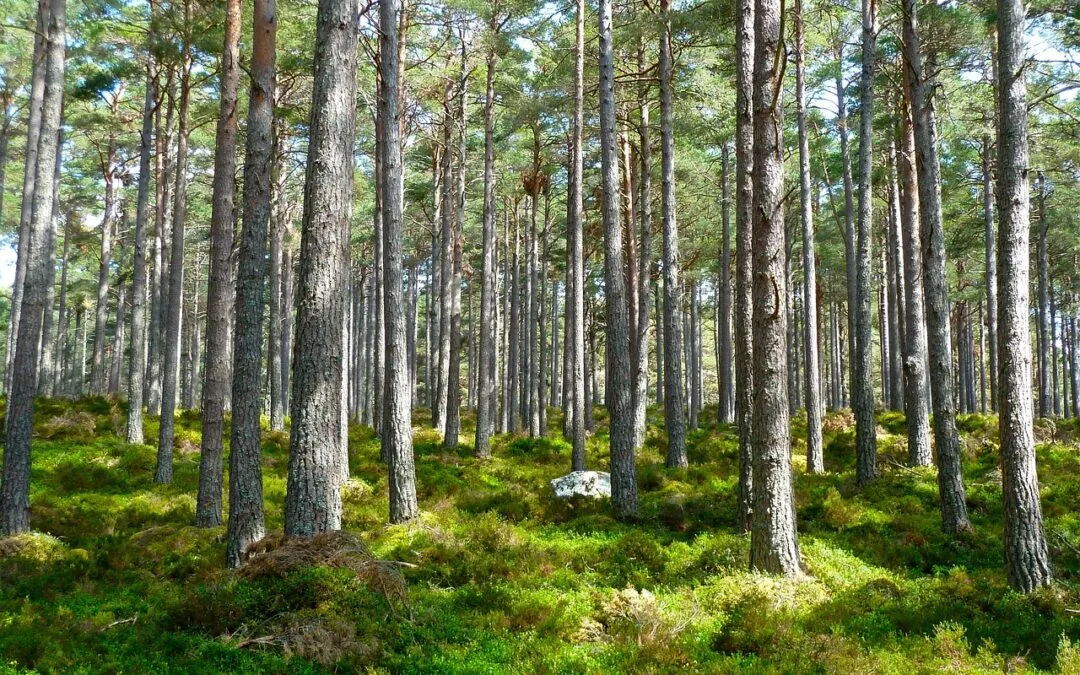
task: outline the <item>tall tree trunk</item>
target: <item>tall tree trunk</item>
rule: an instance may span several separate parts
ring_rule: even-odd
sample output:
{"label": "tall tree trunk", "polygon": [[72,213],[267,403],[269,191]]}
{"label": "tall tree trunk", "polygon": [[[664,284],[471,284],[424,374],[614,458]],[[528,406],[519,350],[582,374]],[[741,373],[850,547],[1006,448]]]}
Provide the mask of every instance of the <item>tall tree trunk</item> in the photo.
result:
{"label": "tall tree trunk", "polygon": [[797,537],[792,479],[786,362],[787,338],[787,316],[781,303],[787,294],[783,252],[785,232],[782,204],[783,185],[782,126],[782,87],[779,50],[781,15],[781,0],[756,0],[755,15],[754,111],[753,306],[753,377],[755,393],[753,407],[753,455],[754,515],[751,532],[750,564],[753,570],[787,576],[801,576],[801,563]]}
{"label": "tall tree trunk", "polygon": [[452,87],[448,80],[444,92],[444,110],[441,163],[442,176],[440,181],[442,202],[440,251],[441,271],[439,336],[439,344],[437,361],[439,365],[437,398],[433,414],[434,425],[441,435],[445,435],[448,399],[448,385],[450,364],[453,263],[453,194],[451,132],[452,119],[451,110]]}
{"label": "tall tree trunk", "polygon": [[663,26],[660,42],[659,72],[660,76],[661,110],[662,198],[664,319],[665,423],[668,439],[666,466],[671,467],[685,467],[688,463],[686,449],[686,427],[682,381],[682,334],[678,313],[678,305],[680,296],[678,238],[675,209],[674,142],[673,120],[672,63],[670,0],[663,0],[661,7]]}
{"label": "tall tree trunk", "polygon": [[874,419],[874,405],[871,358],[872,348],[871,295],[872,193],[873,82],[876,67],[877,19],[877,0],[862,0],[862,68],[860,80],[860,124],[858,212],[856,244],[856,274],[855,303],[849,309],[854,312],[855,350],[852,366],[852,401],[856,424],[856,483],[864,486],[877,476],[876,457],[876,423]]}
{"label": "tall tree trunk", "polygon": [[631,369],[629,359],[629,322],[622,254],[623,250],[620,213],[618,163],[616,135],[612,17],[612,0],[599,0],[599,65],[600,135],[602,170],[602,218],[604,229],[605,259],[605,294],[607,321],[607,381],[606,394],[610,423],[610,454],[612,503],[618,516],[624,518],[636,516],[638,503],[633,441],[633,413],[631,397]]}
{"label": "tall tree trunk", "polygon": [[735,394],[736,420],[739,436],[739,483],[736,522],[737,532],[750,532],[753,507],[753,439],[754,381],[753,354],[754,350],[752,285],[753,281],[752,234],[754,207],[754,69],[756,55],[755,0],[738,0],[736,22],[736,204],[735,211],[737,236],[734,322],[735,344]]}
{"label": "tall tree trunk", "polygon": [[282,371],[287,355],[282,354],[282,266],[286,211],[286,199],[284,161],[285,125],[275,120],[273,131],[271,166],[271,197],[269,259],[269,305],[268,350],[267,359],[269,375],[270,411],[270,429],[276,431],[284,429],[284,396]]}
{"label": "tall tree trunk", "polygon": [[[146,87],[140,141],[139,170],[133,263],[131,354],[129,362],[129,390],[126,432],[126,441],[131,444],[144,443],[143,412],[145,397],[146,350],[147,332],[145,303],[147,298],[146,236],[148,218],[153,130],[157,93],[158,66],[155,59],[148,48],[146,72]],[[65,228],[65,259],[67,254],[68,232]],[[150,15],[154,15],[154,3],[150,1]],[[147,39],[149,48],[152,37],[152,32]]]}
{"label": "tall tree trunk", "polygon": [[261,410],[260,377],[264,280],[267,231],[272,209],[271,192],[273,153],[273,110],[275,87],[276,4],[274,0],[253,0],[253,39],[247,131],[244,168],[243,220],[238,257],[232,391],[232,423],[230,435],[229,514],[227,529],[226,562],[231,567],[238,566],[243,560],[250,545],[262,538],[265,532],[262,491],[260,414]]}
{"label": "tall tree trunk", "polygon": [[[56,337],[53,310],[55,303],[56,235],[55,216],[60,213],[59,188],[55,187],[54,192],[53,217],[50,221],[47,231],[46,252],[46,294],[43,311],[41,345],[39,353],[39,364],[37,384],[38,395],[52,396],[53,372],[55,368],[54,355],[54,344]],[[56,159],[55,157],[53,179],[54,185],[59,186],[61,178],[62,158],[62,127],[58,133]],[[63,118],[63,109],[61,115],[61,126]]]}
{"label": "tall tree trunk", "polygon": [[24,153],[24,168],[18,236],[16,267],[8,325],[4,392],[10,393],[12,389],[19,324],[23,302],[23,295],[29,257],[27,251],[31,236],[30,228],[33,211],[33,200],[37,176],[37,168],[46,81],[48,39],[47,34],[50,28],[50,0],[37,0],[37,16],[31,72],[31,83],[28,102],[27,125],[27,137]]}
{"label": "tall tree trunk", "polygon": [[998,411],[998,392],[997,383],[999,354],[998,349],[998,331],[997,327],[998,317],[996,258],[994,212],[994,194],[991,161],[991,143],[989,135],[985,135],[982,141],[983,215],[985,227],[986,274],[985,282],[986,286],[987,330],[988,339],[990,406],[992,411]]}
{"label": "tall tree trunk", "polygon": [[48,6],[39,8],[39,14],[47,14],[47,25],[42,15],[38,24],[46,26],[44,80],[40,128],[32,203],[25,253],[25,281],[22,297],[22,309],[11,372],[11,385],[6,422],[2,477],[0,481],[0,534],[12,535],[30,531],[30,504],[31,444],[40,334],[48,274],[45,252],[47,229],[52,226],[55,184],[52,180],[58,145],[64,87],[66,11],[66,0],[49,0]]}
{"label": "tall tree trunk", "polygon": [[1045,214],[1045,178],[1040,170],[1036,176],[1036,184],[1038,204],[1038,222],[1037,253],[1038,275],[1038,348],[1039,352],[1038,369],[1038,396],[1040,417],[1051,417],[1053,413],[1053,400],[1051,378],[1052,364],[1050,358],[1052,334],[1050,311],[1049,270],[1049,258],[1047,240],[1049,224]]}
{"label": "tall tree trunk", "polygon": [[196,507],[196,526],[214,527],[222,523],[222,467],[225,399],[229,381],[229,324],[231,292],[232,252],[234,233],[233,215],[235,188],[237,119],[236,113],[239,76],[238,55],[241,26],[241,0],[227,0],[225,12],[224,44],[220,64],[220,110],[217,125],[210,231],[210,266],[208,282],[206,352],[206,376],[203,383],[202,404],[202,428],[199,485]]}
{"label": "tall tree trunk", "polygon": [[191,27],[191,0],[184,0],[184,28],[179,107],[179,121],[175,180],[169,278],[168,301],[165,318],[161,408],[156,468],[154,482],[166,484],[171,483],[173,470],[174,415],[176,404],[178,360],[180,349],[184,269],[184,238],[185,232],[189,122],[190,81],[192,64]]}
{"label": "tall tree trunk", "polygon": [[919,39],[916,0],[904,0],[904,36],[906,65],[912,85],[912,110],[918,178],[920,220],[924,261],[923,280],[925,299],[934,428],[938,468],[938,479],[944,530],[951,534],[970,529],[966,505],[954,404],[944,240],[940,194],[940,171],[933,108],[930,98],[931,84],[924,75]]}
{"label": "tall tree trunk", "polygon": [[[461,362],[462,340],[462,301],[461,297],[464,225],[466,155],[466,124],[467,78],[466,43],[462,38],[461,47],[461,62],[457,95],[458,149],[456,181],[453,186],[455,206],[454,213],[454,225],[449,243],[452,260],[452,271],[450,283],[450,349],[447,403],[443,444],[448,449],[455,449],[460,441],[461,425]],[[401,364],[407,368],[407,353],[406,362]]]}
{"label": "tall tree trunk", "polygon": [[[496,407],[495,362],[495,335],[488,328],[494,324],[496,298],[496,235],[494,193],[495,185],[495,140],[494,135],[495,81],[498,58],[493,44],[487,52],[484,109],[484,160],[483,215],[480,325],[479,336],[479,361],[477,415],[474,449],[477,456],[483,460],[491,457],[490,440],[494,426],[494,411]],[[498,34],[500,24],[497,1],[491,11],[489,29],[493,37]]]}
{"label": "tall tree trunk", "polygon": [[[69,317],[67,296],[69,255],[72,232],[72,227],[75,217],[74,213],[70,208],[64,216],[64,244],[62,256],[59,301],[57,324],[58,330],[57,339],[54,344],[55,349],[53,378],[50,396],[62,396],[69,393],[65,387],[68,381],[68,370],[71,366],[70,352],[67,345],[70,341],[68,337],[69,325]],[[144,443],[141,433],[134,441],[128,439],[128,443]],[[129,402],[135,394],[133,389],[129,396]],[[132,416],[129,411],[129,427],[131,423]],[[141,409],[139,418],[141,422]]]}
{"label": "tall tree trunk", "polygon": [[112,259],[112,244],[113,232],[119,209],[119,197],[116,191],[119,185],[118,168],[116,164],[116,141],[110,138],[105,156],[102,160],[102,172],[105,185],[104,206],[104,213],[101,226],[100,251],[95,319],[93,361],[91,371],[91,394],[102,395],[106,394],[107,380],[105,361],[106,326],[108,314],[110,275]]}
{"label": "tall tree trunk", "polygon": [[570,352],[571,388],[570,396],[571,416],[572,471],[585,470],[585,444],[586,372],[585,368],[584,291],[585,280],[583,238],[583,139],[584,117],[583,107],[584,65],[585,0],[576,0],[575,29],[574,103],[571,125],[571,167],[569,185],[568,251],[570,272],[570,298],[567,305],[571,325],[567,347]]}
{"label": "tall tree trunk", "polygon": [[730,214],[731,207],[730,186],[730,145],[725,140],[721,152],[722,228],[721,232],[720,271],[718,282],[717,324],[718,356],[718,422],[726,424],[734,422],[733,350],[731,318],[732,292]]}
{"label": "tall tree trunk", "polygon": [[1024,35],[1025,11],[1021,0],[998,0],[999,40],[998,129],[998,208],[1000,216],[998,280],[1000,369],[999,416],[1005,521],[1005,564],[1010,586],[1025,592],[1050,583],[1052,576],[1042,517],[1036,468],[1030,391],[1029,264],[1029,206],[1026,84],[1024,74]]}
{"label": "tall tree trunk", "polygon": [[[906,337],[904,345],[905,415],[907,425],[908,463],[913,466],[929,466],[932,461],[929,424],[929,395],[927,373],[927,343],[922,276],[922,240],[919,227],[917,173],[914,146],[912,111],[906,99],[901,111],[902,122],[899,126],[901,149],[896,163],[901,177],[900,190],[900,216],[903,235],[906,315]],[[905,76],[905,94],[909,93],[910,77]]]}
{"label": "tall tree trunk", "polygon": [[402,188],[401,88],[404,69],[401,51],[403,11],[399,0],[383,0],[380,4],[380,58],[382,91],[379,100],[384,136],[382,145],[384,176],[382,223],[384,228],[384,268],[386,283],[384,296],[386,328],[386,383],[382,442],[386,448],[389,469],[390,521],[397,523],[411,520],[418,515],[412,436],[411,412],[408,392],[401,276],[403,255]]}
{"label": "tall tree trunk", "polygon": [[[842,176],[844,192],[844,235],[846,270],[847,308],[846,339],[847,356],[849,387],[840,387],[845,392],[853,390],[855,360],[855,308],[857,304],[857,277],[854,190],[849,134],[847,122],[847,107],[843,75],[845,62],[844,45],[848,35],[839,35],[836,54],[837,68],[835,83],[837,103],[837,123],[842,163]],[[843,404],[848,404],[846,395]],[[842,383],[845,373],[841,373]]]}
{"label": "tall tree trunk", "polygon": [[[296,327],[288,481],[286,497],[285,530],[288,536],[309,537],[321,532],[340,529],[342,513],[340,483],[342,453],[340,427],[342,348],[342,327],[347,280],[341,277],[348,255],[354,165],[356,65],[357,0],[320,0],[317,19],[309,150],[305,187]],[[408,396],[407,382],[402,382],[400,395]],[[388,187],[384,193],[396,193]]]}
{"label": "tall tree trunk", "polygon": [[803,298],[805,313],[804,327],[805,357],[805,389],[807,417],[807,472],[812,473],[824,472],[822,429],[822,409],[819,376],[819,364],[816,289],[817,285],[811,186],[810,152],[806,118],[804,5],[802,0],[795,0],[796,78],[796,100],[799,143],[800,173],[800,197],[803,245]]}

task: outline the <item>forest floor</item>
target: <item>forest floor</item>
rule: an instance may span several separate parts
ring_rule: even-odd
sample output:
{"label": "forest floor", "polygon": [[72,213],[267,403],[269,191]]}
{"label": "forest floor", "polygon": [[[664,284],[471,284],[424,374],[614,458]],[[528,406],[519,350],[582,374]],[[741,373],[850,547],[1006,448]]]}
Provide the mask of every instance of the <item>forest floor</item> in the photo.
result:
{"label": "forest floor", "polygon": [[[1001,484],[994,417],[960,417],[973,533],[955,541],[941,534],[933,469],[906,469],[902,415],[879,414],[880,479],[862,491],[854,489],[851,415],[831,413],[826,420],[826,476],[804,475],[803,440],[795,440],[796,493],[801,549],[810,577],[796,582],[748,573],[749,537],[734,533],[738,443],[733,428],[707,426],[690,435],[690,469],[665,470],[662,417],[651,410],[648,441],[638,460],[642,515],[636,524],[617,523],[603,503],[566,503],[550,498],[548,481],[567,472],[570,447],[563,442],[496,437],[493,461],[479,462],[464,443],[458,452],[443,452],[432,431],[416,432],[418,486],[423,516],[412,525],[387,526],[387,486],[376,439],[368,428],[351,429],[351,482],[344,492],[346,532],[301,545],[270,537],[263,554],[237,573],[223,569],[224,527],[202,530],[192,527],[198,471],[199,419],[194,411],[178,417],[175,481],[171,486],[153,485],[154,447],[125,444],[116,434],[124,422],[121,402],[102,399],[38,402],[31,503],[34,534],[0,540],[0,672],[322,672],[326,671],[508,673],[732,671],[866,673],[1080,671],[1080,446],[1074,425],[1039,425],[1039,475],[1057,583],[1028,597],[1009,591],[1003,574]],[[281,531],[287,467],[287,436],[266,432],[264,466],[268,530]],[[589,442],[589,468],[607,468],[602,413],[600,430]],[[157,421],[150,419],[145,437],[156,439]]]}

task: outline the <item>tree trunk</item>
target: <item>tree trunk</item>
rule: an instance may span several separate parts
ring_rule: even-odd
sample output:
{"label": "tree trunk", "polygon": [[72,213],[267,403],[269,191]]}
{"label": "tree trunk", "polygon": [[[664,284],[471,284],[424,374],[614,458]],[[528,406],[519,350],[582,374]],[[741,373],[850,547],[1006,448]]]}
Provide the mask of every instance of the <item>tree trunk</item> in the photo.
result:
{"label": "tree trunk", "polygon": [[782,304],[787,292],[783,254],[785,231],[782,207],[783,184],[782,127],[782,83],[778,72],[781,13],[780,0],[756,0],[755,17],[754,109],[753,260],[753,378],[755,393],[753,407],[753,455],[754,515],[751,532],[750,566],[755,570],[787,576],[801,576],[801,568],[792,485],[791,451],[786,367],[787,317]]}
{"label": "tree trunk", "polygon": [[752,363],[754,350],[752,286],[753,282],[752,233],[754,214],[754,69],[756,53],[755,0],[738,0],[736,22],[736,233],[737,237],[734,322],[735,344],[735,392],[736,422],[739,434],[739,483],[736,522],[736,530],[743,533],[751,531],[753,496],[753,437],[752,430],[754,403],[754,371]]}
{"label": "tree trunk", "polygon": [[1042,517],[1036,468],[1030,391],[1031,371],[1029,312],[1029,206],[1026,84],[1024,74],[1024,36],[1025,10],[1020,0],[998,0],[999,37],[998,42],[999,73],[998,96],[998,208],[1000,217],[998,277],[1000,370],[999,414],[1005,521],[1005,562],[1009,584],[1024,593],[1051,582],[1052,576]]}
{"label": "tree trunk", "polygon": [[31,236],[30,227],[33,211],[33,200],[37,175],[37,166],[42,122],[44,93],[46,84],[47,54],[48,44],[47,33],[50,28],[50,0],[38,0],[36,25],[27,118],[27,138],[24,151],[24,168],[19,225],[15,276],[12,291],[7,337],[4,392],[10,393],[12,389],[19,324],[23,303],[22,299],[29,257],[27,251]]}
{"label": "tree trunk", "polygon": [[718,356],[718,422],[730,425],[734,419],[733,352],[731,317],[732,293],[731,260],[730,209],[731,204],[730,191],[730,144],[724,141],[721,152],[722,226],[721,234],[720,271],[718,282],[717,324]]}
{"label": "tree trunk", "polygon": [[[908,463],[912,466],[929,466],[932,461],[929,424],[929,394],[926,368],[927,360],[927,343],[922,276],[922,240],[919,229],[917,177],[911,109],[906,100],[901,111],[902,122],[899,127],[902,148],[896,163],[902,180],[899,187],[901,227],[903,234],[906,315],[906,335],[903,354],[904,362],[903,367],[908,449]],[[909,87],[910,78],[905,76],[905,95]]]}
{"label": "tree trunk", "polygon": [[[147,273],[146,258],[146,235],[149,203],[153,123],[156,105],[158,68],[155,58],[149,55],[146,70],[146,87],[140,141],[139,175],[136,208],[136,225],[133,258],[131,356],[129,362],[129,390],[126,432],[126,442],[130,444],[140,444],[144,443],[143,410],[145,395],[146,352],[147,329],[146,320]],[[68,232],[65,228],[65,274]],[[151,1],[150,12],[153,16],[154,7]],[[66,278],[61,285],[63,295]],[[61,310],[61,323],[64,318]],[[147,39],[151,41],[152,33]]]}
{"label": "tree trunk", "polygon": [[811,184],[810,154],[806,115],[804,6],[802,0],[795,0],[796,78],[796,100],[799,143],[800,173],[800,198],[803,244],[803,283],[805,363],[805,405],[807,412],[807,472],[820,473],[824,471],[822,429],[822,409],[819,376],[819,363],[816,294],[816,269]]}
{"label": "tree trunk", "polygon": [[672,72],[670,0],[663,0],[662,11],[663,30],[660,39],[661,144],[662,164],[663,289],[665,395],[665,425],[668,437],[666,465],[670,467],[687,467],[686,432],[682,379],[682,333],[678,315],[680,291],[678,266],[679,262],[675,191]]}
{"label": "tree trunk", "polygon": [[[273,131],[271,166],[271,195],[269,259],[269,303],[268,350],[267,359],[269,375],[270,411],[270,429],[276,431],[284,430],[284,416],[285,410],[282,371],[287,355],[282,354],[282,266],[287,196],[285,186],[286,173],[283,169],[285,125],[275,120],[276,127]],[[276,11],[276,7],[271,6],[271,10]]]}
{"label": "tree trunk", "polygon": [[112,257],[112,243],[113,231],[119,208],[119,198],[117,192],[119,182],[115,143],[115,139],[110,139],[106,155],[102,160],[103,176],[105,185],[104,210],[101,227],[100,250],[95,318],[93,361],[91,371],[91,393],[95,395],[105,395],[107,386],[107,377],[104,359],[109,298],[109,280]]}
{"label": "tree trunk", "polygon": [[999,370],[998,363],[998,315],[995,237],[993,179],[991,165],[991,142],[988,134],[982,140],[983,213],[985,228],[987,321],[988,350],[989,354],[989,373],[990,407],[992,411],[998,411],[998,397],[997,378]]}
{"label": "tree trunk", "polygon": [[[916,0],[904,0],[904,34],[906,65],[912,84],[913,122],[917,166],[921,233],[925,268],[923,272],[935,440],[938,468],[938,479],[944,530],[951,534],[970,529],[966,506],[954,404],[944,240],[940,195],[940,172],[933,109],[930,98],[931,84],[924,77],[917,24]],[[932,64],[926,72],[933,72]]]}
{"label": "tree trunk", "polygon": [[874,405],[871,358],[872,348],[871,295],[872,194],[873,82],[876,67],[877,19],[876,0],[862,0],[862,68],[860,82],[860,126],[858,216],[856,244],[856,274],[855,303],[849,308],[854,312],[855,349],[852,371],[852,403],[856,424],[856,483],[861,486],[876,478],[876,423],[874,417]]}
{"label": "tree trunk", "polygon": [[386,382],[382,441],[388,461],[390,504],[390,521],[396,523],[412,520],[418,515],[409,395],[401,276],[403,255],[402,190],[401,87],[404,70],[401,51],[401,27],[404,23],[400,0],[383,0],[380,4],[380,58],[382,91],[379,100],[384,136],[382,145],[384,174],[382,208],[382,222],[384,229],[384,269],[386,284],[384,295],[386,330]]}
{"label": "tree trunk", "polygon": [[612,0],[599,0],[599,65],[600,135],[602,170],[602,218],[604,229],[605,259],[605,293],[607,321],[607,381],[606,396],[610,422],[610,455],[612,503],[618,516],[624,518],[636,517],[638,506],[633,440],[633,413],[631,397],[631,365],[629,361],[629,322],[622,254],[623,250],[620,213],[618,163],[616,136],[612,18]]}
{"label": "tree trunk", "polygon": [[[39,353],[39,364],[37,382],[38,395],[52,396],[51,390],[55,365],[53,358],[56,335],[53,312],[55,301],[56,237],[55,216],[60,212],[59,187],[55,187],[54,192],[53,217],[50,221],[47,231],[46,252],[46,294],[43,311],[41,345]],[[54,185],[59,186],[61,177],[62,153],[62,127],[58,133],[56,159],[55,157],[53,179]],[[61,126],[63,119],[63,109],[61,115]]]}
{"label": "tree trunk", "polygon": [[[463,39],[461,49],[461,68],[459,77],[457,111],[458,130],[457,171],[453,188],[455,196],[454,224],[449,245],[452,258],[452,272],[450,282],[450,348],[448,390],[443,446],[452,450],[458,446],[461,430],[461,362],[462,340],[462,302],[461,297],[465,199],[466,145],[466,126],[467,76],[466,47]],[[407,354],[404,365],[407,371]]]}
{"label": "tree trunk", "polygon": [[1050,359],[1052,332],[1050,312],[1049,269],[1049,258],[1047,240],[1049,224],[1045,212],[1045,178],[1040,170],[1036,177],[1036,182],[1038,205],[1038,224],[1037,253],[1038,275],[1038,347],[1039,351],[1038,376],[1039,417],[1051,417],[1053,413],[1053,400],[1051,378],[1052,364]]}
{"label": "tree trunk", "polygon": [[566,346],[570,354],[570,382],[572,391],[569,396],[571,412],[572,471],[585,470],[585,443],[586,373],[585,369],[584,292],[585,279],[583,243],[583,137],[584,117],[583,106],[584,64],[585,0],[576,0],[575,29],[574,103],[571,125],[571,167],[569,181],[568,253],[570,273],[569,298],[567,306],[570,323],[569,338]]}
{"label": "tree trunk", "polygon": [[191,27],[191,1],[185,0],[184,13],[184,38],[179,108],[179,121],[175,180],[169,278],[168,301],[165,317],[164,342],[164,357],[162,363],[162,396],[156,468],[154,482],[165,484],[171,483],[173,470],[174,415],[176,404],[178,359],[180,350],[184,268],[184,235],[186,211],[190,80],[192,64],[192,47],[188,32]]}
{"label": "tree trunk", "polygon": [[253,7],[253,39],[247,133],[244,169],[243,220],[238,258],[232,392],[232,423],[230,436],[229,511],[227,534],[226,561],[230,567],[238,566],[243,560],[250,545],[262,538],[265,532],[262,491],[260,414],[261,410],[260,378],[263,300],[267,230],[272,211],[271,192],[273,153],[273,118],[276,29],[276,8],[274,0],[255,0]]}
{"label": "tree trunk", "polygon": [[[305,187],[299,278],[291,417],[290,448],[284,529],[288,536],[308,537],[341,527],[340,462],[342,456],[340,426],[342,347],[342,327],[347,280],[340,274],[347,260],[354,166],[356,63],[357,0],[320,0],[317,19],[309,150]],[[403,382],[401,395],[408,397],[407,382]],[[384,193],[397,193],[388,187]]]}
{"label": "tree trunk", "polygon": [[[495,82],[498,58],[494,46],[490,46],[487,51],[484,109],[484,184],[483,188],[481,298],[480,313],[477,416],[474,449],[477,456],[483,460],[491,457],[490,439],[494,429],[494,411],[496,406],[495,363],[495,334],[488,328],[494,325],[496,294],[496,237],[494,196],[495,182],[495,140],[494,136]],[[498,34],[499,21],[497,4],[492,10],[489,28],[493,38]]]}
{"label": "tree trunk", "polygon": [[206,376],[203,383],[202,404],[202,428],[199,483],[195,522],[199,527],[214,527],[222,523],[222,465],[225,399],[228,386],[229,330],[232,261],[231,257],[234,234],[233,216],[235,187],[237,118],[236,113],[239,76],[238,55],[241,26],[241,0],[227,0],[225,11],[224,45],[220,63],[220,110],[217,125],[210,231],[210,266],[208,282],[206,352]]}
{"label": "tree trunk", "polygon": [[18,325],[15,356],[11,370],[11,385],[6,422],[2,477],[0,481],[0,534],[12,535],[30,531],[30,504],[31,444],[40,334],[48,274],[45,250],[48,228],[52,226],[55,184],[52,180],[58,146],[64,88],[66,11],[66,0],[49,0],[48,8],[40,7],[39,25],[46,25],[44,83],[37,160],[33,167],[35,184],[25,250],[25,281],[22,297],[22,318]]}

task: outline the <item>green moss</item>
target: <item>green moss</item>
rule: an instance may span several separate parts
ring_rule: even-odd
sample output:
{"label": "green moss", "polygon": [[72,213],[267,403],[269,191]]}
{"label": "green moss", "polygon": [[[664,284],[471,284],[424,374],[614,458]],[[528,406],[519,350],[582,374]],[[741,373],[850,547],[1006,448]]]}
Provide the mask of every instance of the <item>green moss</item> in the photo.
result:
{"label": "green moss", "polygon": [[[661,410],[650,407],[646,442],[638,457],[641,516],[633,525],[614,520],[607,500],[556,501],[547,482],[569,470],[569,446],[561,440],[495,436],[491,461],[473,459],[468,432],[457,451],[447,452],[419,411],[415,436],[422,517],[414,524],[387,526],[387,485],[377,439],[370,428],[349,429],[351,480],[342,493],[346,527],[363,536],[376,565],[363,574],[323,564],[300,565],[283,574],[250,577],[223,570],[224,530],[192,527],[198,472],[199,417],[194,411],[178,414],[174,484],[153,485],[154,447],[124,444],[115,433],[123,428],[122,401],[99,399],[39,402],[31,501],[34,534],[0,541],[0,651],[8,669],[103,672],[326,672],[332,670],[386,672],[892,672],[1077,670],[1080,627],[1069,610],[1080,606],[1080,515],[1080,458],[1063,423],[1038,450],[1041,491],[1057,578],[1055,587],[1026,596],[1009,592],[1003,576],[1001,491],[993,416],[960,416],[973,533],[957,540],[941,533],[934,469],[899,469],[905,454],[903,416],[879,413],[881,479],[856,490],[850,412],[830,413],[826,420],[826,475],[803,475],[803,417],[793,420],[799,541],[809,578],[797,582],[748,573],[749,538],[733,531],[738,468],[738,432],[731,426],[704,425],[688,435],[689,470],[667,470]],[[280,531],[286,482],[288,435],[263,432],[267,527]],[[599,430],[587,441],[587,466],[607,468],[605,413],[598,409]],[[147,418],[147,440],[156,441],[157,419]]]}

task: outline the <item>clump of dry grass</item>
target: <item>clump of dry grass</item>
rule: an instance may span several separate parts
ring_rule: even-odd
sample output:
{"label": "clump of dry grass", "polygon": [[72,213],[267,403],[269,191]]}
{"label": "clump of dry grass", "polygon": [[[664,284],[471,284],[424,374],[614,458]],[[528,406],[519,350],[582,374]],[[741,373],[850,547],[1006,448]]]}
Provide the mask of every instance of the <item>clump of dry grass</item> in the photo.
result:
{"label": "clump of dry grass", "polygon": [[355,535],[342,531],[320,533],[310,538],[291,538],[275,532],[249,547],[245,564],[239,570],[240,575],[249,579],[271,576],[284,577],[294,570],[311,567],[324,567],[350,570],[361,581],[386,598],[392,608],[397,603],[404,605],[407,599],[407,589],[396,563],[376,560],[366,545]]}
{"label": "clump of dry grass", "polygon": [[88,412],[69,409],[60,414],[51,417],[38,426],[36,435],[42,438],[50,440],[64,438],[75,437],[79,438],[92,436],[96,430],[96,424],[95,417]]}

